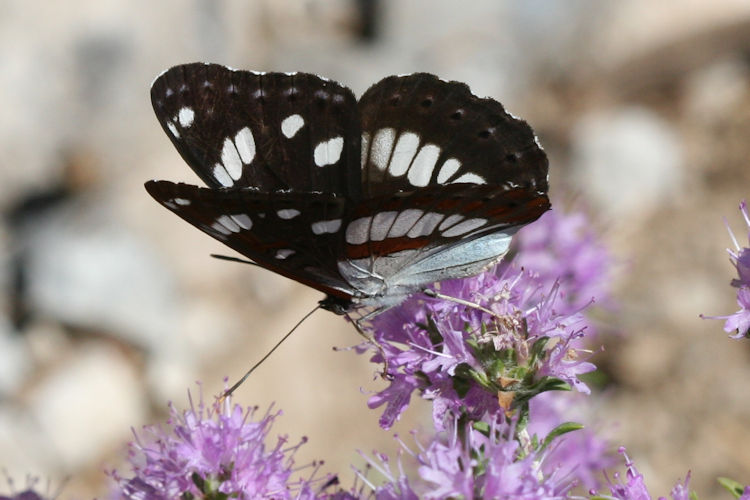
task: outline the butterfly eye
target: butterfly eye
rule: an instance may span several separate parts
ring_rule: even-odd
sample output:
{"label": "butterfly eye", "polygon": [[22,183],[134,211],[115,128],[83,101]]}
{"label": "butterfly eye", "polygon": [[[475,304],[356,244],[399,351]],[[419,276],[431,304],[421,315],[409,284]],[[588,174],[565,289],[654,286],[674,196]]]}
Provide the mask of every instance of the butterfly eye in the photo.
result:
{"label": "butterfly eye", "polygon": [[491,130],[487,129],[485,130],[483,130],[478,133],[477,136],[482,139],[488,139],[491,135]]}
{"label": "butterfly eye", "polygon": [[465,112],[461,109],[458,110],[457,110],[452,114],[450,115],[450,119],[456,121],[461,119],[464,113]]}
{"label": "butterfly eye", "polygon": [[428,97],[423,100],[422,101],[420,104],[423,108],[429,108],[433,103],[433,99],[430,97]]}

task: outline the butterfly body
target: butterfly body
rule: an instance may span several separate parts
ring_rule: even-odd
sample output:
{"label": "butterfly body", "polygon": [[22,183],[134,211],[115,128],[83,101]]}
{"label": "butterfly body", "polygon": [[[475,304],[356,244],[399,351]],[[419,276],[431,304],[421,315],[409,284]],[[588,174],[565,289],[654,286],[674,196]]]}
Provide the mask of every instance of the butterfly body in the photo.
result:
{"label": "butterfly body", "polygon": [[500,260],[507,250],[514,232],[549,209],[547,195],[547,160],[528,125],[506,113],[498,102],[473,96],[464,84],[443,81],[427,73],[387,78],[372,86],[358,102],[346,87],[313,75],[237,71],[216,65],[197,63],[171,68],[157,78],[152,87],[152,100],[157,117],[182,156],[208,187],[151,180],[145,187],[155,199],[184,219],[261,266],[326,293],[322,306],[340,315],[358,307],[389,308],[437,280],[475,275]]}

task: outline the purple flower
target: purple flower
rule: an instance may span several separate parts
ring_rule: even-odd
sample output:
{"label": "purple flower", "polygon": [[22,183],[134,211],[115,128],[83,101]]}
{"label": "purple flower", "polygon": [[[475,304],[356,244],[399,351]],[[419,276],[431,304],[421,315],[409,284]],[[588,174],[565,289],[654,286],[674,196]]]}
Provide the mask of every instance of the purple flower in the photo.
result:
{"label": "purple flower", "polygon": [[10,496],[0,495],[0,500],[45,500],[45,497],[39,494],[32,489],[28,489],[21,492],[14,494]]}
{"label": "purple flower", "polygon": [[[601,472],[615,465],[615,460],[610,443],[598,432],[586,425],[582,428],[558,437],[550,447],[545,462],[544,471],[548,473],[557,470],[565,476],[575,478],[579,485],[589,490],[600,487],[602,479]],[[528,432],[532,435],[545,436],[563,423],[572,421],[585,423],[592,420],[591,410],[586,411],[588,399],[582,394],[563,394],[551,392],[538,395],[530,401]]]}
{"label": "purple flower", "polygon": [[[0,494],[0,500],[44,500],[48,498],[56,498],[59,494],[59,492],[53,494],[49,494],[44,495],[40,494],[35,490],[39,482],[39,477],[27,476],[24,490],[16,493],[10,493],[7,495]],[[6,472],[6,479],[8,484],[8,488],[12,491],[16,490],[14,482]]]}
{"label": "purple flower", "polygon": [[486,412],[495,413],[524,405],[533,396],[547,390],[564,388],[565,382],[580,392],[588,392],[588,388],[577,376],[595,369],[574,344],[585,332],[586,326],[581,312],[558,313],[560,287],[556,283],[547,288],[538,282],[535,274],[502,264],[495,269],[474,277],[439,283],[439,292],[450,299],[427,299],[423,296],[412,297],[401,307],[384,312],[371,321],[375,339],[382,348],[372,357],[377,363],[385,356],[391,378],[389,387],[371,397],[368,403],[371,408],[386,406],[380,420],[382,428],[389,428],[407,407],[413,390],[418,390],[423,397],[433,401],[433,419],[437,430],[452,416],[464,411],[471,418],[478,419]]}
{"label": "purple flower", "polygon": [[[513,498],[546,499],[568,498],[568,493],[573,486],[572,481],[555,472],[544,473],[545,454],[523,447],[516,439],[516,425],[492,422],[483,432],[470,425],[461,424],[455,420],[444,432],[438,434],[425,446],[417,444],[419,451],[413,452],[402,442],[403,450],[407,451],[399,455],[398,474],[393,473],[387,457],[377,454],[378,460],[370,460],[370,464],[385,476],[386,482],[375,490],[376,500],[402,499],[489,498]],[[411,480],[404,475],[404,456],[413,458],[419,477]]]}
{"label": "purple flower", "polygon": [[[740,246],[737,239],[727,224],[727,228],[736,250],[728,249],[731,261],[737,270],[738,274],[738,278],[733,280],[731,284],[737,288],[750,286],[750,248]],[[750,219],[746,202],[743,200],[740,204],[739,208],[746,224],[750,229]],[[750,234],[748,239],[750,240]]]}
{"label": "purple flower", "polygon": [[130,460],[133,476],[129,478],[122,477],[114,470],[111,475],[117,483],[116,497],[154,500],[196,498],[272,498],[277,499],[316,498],[311,485],[319,480],[311,479],[318,467],[314,464],[310,479],[293,479],[294,465],[293,455],[306,439],[288,446],[286,436],[278,437],[274,446],[266,446],[271,426],[280,412],[269,411],[256,418],[257,408],[245,410],[238,405],[232,406],[228,400],[206,409],[201,396],[197,406],[191,401],[191,408],[181,413],[171,403],[168,428],[146,427],[130,446]]}
{"label": "purple flower", "polygon": [[[608,479],[611,496],[603,495],[598,496],[598,498],[614,499],[619,500],[650,500],[652,498],[645,485],[644,478],[627,455],[624,448],[620,448],[619,452],[624,456],[627,469],[625,482],[622,480],[619,473],[615,473],[613,480]],[[690,478],[690,473],[688,473],[683,483],[678,482],[672,490],[670,495],[673,500],[690,500],[690,492],[688,486]],[[665,497],[659,497],[660,500],[665,499]]]}
{"label": "purple flower", "polygon": [[[727,249],[730,256],[730,260],[736,269],[738,277],[730,281],[733,287],[738,288],[737,295],[737,301],[740,309],[732,315],[712,316],[700,315],[705,319],[725,319],[724,330],[729,333],[734,332],[730,337],[736,339],[742,338],[747,336],[750,329],[750,248],[746,247],[741,247],[736,237],[729,227],[727,222],[727,227],[735,249]],[[750,229],[750,215],[749,217],[746,201],[741,201],[739,208],[747,225]]]}
{"label": "purple flower", "polygon": [[537,276],[538,281],[550,287],[554,282],[559,282],[562,299],[558,301],[558,310],[562,313],[570,313],[578,311],[585,307],[595,299],[599,304],[612,305],[611,290],[613,259],[605,245],[600,241],[585,212],[580,210],[567,213],[559,210],[552,210],[547,212],[535,222],[522,228],[515,237],[518,250],[513,262],[516,266],[533,271]]}

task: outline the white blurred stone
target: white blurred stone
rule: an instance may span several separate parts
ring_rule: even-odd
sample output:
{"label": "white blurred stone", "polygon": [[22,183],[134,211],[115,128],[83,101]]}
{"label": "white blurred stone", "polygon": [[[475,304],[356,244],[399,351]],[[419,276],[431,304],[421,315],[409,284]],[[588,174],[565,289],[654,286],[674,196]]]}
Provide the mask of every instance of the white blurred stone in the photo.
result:
{"label": "white blurred stone", "polygon": [[146,374],[149,395],[153,400],[161,402],[172,400],[176,394],[184,394],[186,389],[191,387],[192,383],[199,378],[199,371],[197,366],[189,361],[186,357],[173,357],[168,355],[168,353],[160,353],[162,354],[149,360],[146,367]]}
{"label": "white blurred stone", "polygon": [[56,453],[51,447],[46,435],[40,431],[38,424],[30,413],[26,410],[10,404],[6,400],[0,407],[0,464],[2,464],[2,475],[11,478],[18,484],[23,484],[24,479],[31,475],[45,479],[49,478],[53,483],[57,480],[62,480],[62,477],[54,477],[59,471],[59,458]]}
{"label": "white blurred stone", "polygon": [[144,421],[147,411],[137,373],[129,361],[115,348],[102,344],[90,344],[81,348],[48,374],[30,395],[30,412],[49,442],[49,451],[57,454],[60,461],[71,469],[96,460],[104,450],[111,449],[127,439],[131,427]]}
{"label": "white blurred stone", "polygon": [[576,125],[572,135],[572,166],[575,172],[575,187],[581,189],[598,209],[612,217],[626,217],[647,214],[657,206],[664,204],[673,195],[679,192],[682,184],[682,169],[683,155],[679,139],[669,124],[654,113],[644,108],[628,107],[593,113],[583,117]]}
{"label": "white blurred stone", "polygon": [[31,369],[31,361],[28,349],[23,336],[13,333],[9,325],[0,317],[0,394],[6,394],[16,392],[23,380],[29,373]]}
{"label": "white blurred stone", "polygon": [[75,349],[75,345],[71,338],[64,333],[62,326],[58,323],[51,321],[34,321],[24,329],[23,334],[31,356],[36,364],[40,366],[46,366],[54,364],[63,356]]}
{"label": "white blurred stone", "polygon": [[117,335],[136,345],[155,351],[180,349],[180,329],[176,285],[168,267],[160,261],[146,244],[123,226],[113,222],[117,217],[97,202],[86,202],[61,209],[35,224],[28,235],[29,297],[34,310],[57,321],[78,327]]}
{"label": "white blurred stone", "polygon": [[590,43],[592,35],[599,27],[598,20],[602,19],[612,8],[611,3],[594,0],[570,0],[566,2],[549,2],[545,0],[527,0],[522,2],[508,2],[506,6],[507,24],[513,35],[512,39],[518,50],[514,53],[515,67],[521,66],[528,72],[543,69],[540,73],[543,77],[548,71],[559,71],[562,67],[569,71],[577,65],[586,64],[597,48]]}
{"label": "white blurred stone", "polygon": [[740,105],[747,92],[748,70],[745,62],[737,58],[729,58],[716,61],[698,71],[687,80],[686,91],[686,110],[699,120],[717,121],[731,114],[736,105]]}

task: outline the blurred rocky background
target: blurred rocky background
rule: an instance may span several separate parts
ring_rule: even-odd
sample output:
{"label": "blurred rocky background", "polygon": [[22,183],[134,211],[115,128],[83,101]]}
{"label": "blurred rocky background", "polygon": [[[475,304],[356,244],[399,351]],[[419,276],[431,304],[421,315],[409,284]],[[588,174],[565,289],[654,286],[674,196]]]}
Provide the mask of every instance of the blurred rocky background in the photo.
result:
{"label": "blurred rocky background", "polygon": [[[106,497],[105,469],[121,466],[131,428],[163,420],[168,399],[183,407],[197,379],[208,397],[219,392],[225,376],[235,379],[314,306],[320,294],[260,269],[211,259],[208,254],[227,250],[154,203],[141,186],[151,177],[196,182],[150,111],[149,84],[167,66],[200,60],[253,69],[315,72],[348,84],[358,95],[384,75],[424,71],[469,83],[476,94],[493,96],[533,125],[550,156],[553,200],[574,198],[588,208],[621,262],[616,285],[620,308],[602,318],[607,328],[620,334],[602,340],[606,350],[598,358],[608,379],[596,410],[610,423],[613,442],[627,446],[653,490],[663,494],[690,468],[701,499],[719,496],[715,476],[727,475],[750,482],[750,396],[747,346],[724,338],[720,322],[700,321],[698,313],[723,314],[737,309],[728,283],[733,271],[723,250],[730,242],[721,219],[725,215],[741,237],[747,233],[736,208],[750,184],[750,5],[746,0],[517,1],[377,0],[82,0],[62,2],[0,0],[0,392],[0,468],[21,487],[27,474],[38,476],[63,498]],[[286,413],[276,430],[310,438],[298,460],[326,459],[324,470],[341,472],[343,485],[351,481],[350,463],[362,464],[354,449],[394,451],[391,433],[378,430],[376,413],[366,408],[366,392],[380,386],[365,358],[332,350],[361,340],[342,319],[323,312],[315,314],[236,394],[235,402],[264,407],[273,402]],[[427,421],[426,406],[409,408],[400,433]]]}

